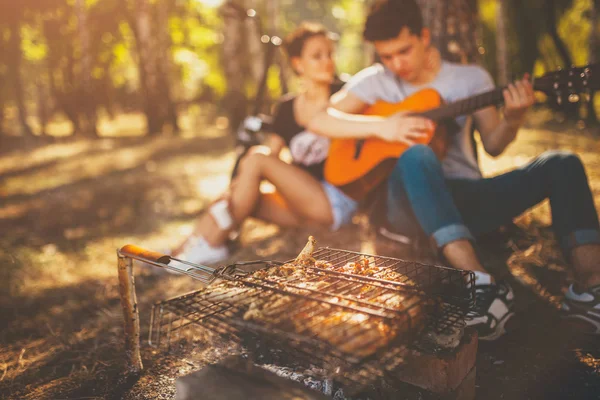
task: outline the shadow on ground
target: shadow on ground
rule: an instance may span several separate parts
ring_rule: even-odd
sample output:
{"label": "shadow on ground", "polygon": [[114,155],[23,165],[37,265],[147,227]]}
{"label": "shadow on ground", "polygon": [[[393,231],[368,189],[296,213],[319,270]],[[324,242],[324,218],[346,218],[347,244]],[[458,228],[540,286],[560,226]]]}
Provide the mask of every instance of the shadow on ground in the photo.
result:
{"label": "shadow on ground", "polygon": [[[81,143],[54,143],[36,148],[32,158],[23,158],[17,149],[0,157],[0,312],[5,322],[0,328],[0,397],[19,399],[116,398],[134,399],[174,398],[174,379],[198,367],[186,362],[185,354],[164,354],[144,345],[142,355],[146,370],[139,378],[124,379],[123,332],[116,278],[116,248],[131,242],[159,250],[178,241],[207,202],[213,199],[226,183],[233,160],[231,141],[223,137],[210,138],[139,140]],[[594,399],[600,392],[600,343],[573,335],[558,319],[557,304],[572,274],[558,252],[551,232],[542,220],[548,208],[534,210],[518,224],[520,228],[481,247],[487,266],[511,282],[516,292],[518,313],[507,336],[494,343],[481,343],[477,361],[477,382],[480,399]],[[408,258],[417,257],[408,249],[389,245],[376,236],[363,216],[358,216],[353,224],[333,234],[325,230],[308,229],[284,230],[251,219],[244,225],[238,248],[229,261],[264,259],[286,260],[295,256],[305,243],[308,235],[315,235],[320,245],[367,253]],[[523,159],[557,146],[582,151],[598,204],[600,183],[597,153],[600,147],[591,137],[553,136],[551,132],[530,130],[524,140],[517,143],[487,171],[491,173],[518,165]],[[137,283],[143,335],[147,337],[151,305],[155,302],[199,287],[186,277],[150,276],[141,268]],[[406,400],[432,398],[430,394],[406,390]],[[430,253],[424,260],[435,261]]]}

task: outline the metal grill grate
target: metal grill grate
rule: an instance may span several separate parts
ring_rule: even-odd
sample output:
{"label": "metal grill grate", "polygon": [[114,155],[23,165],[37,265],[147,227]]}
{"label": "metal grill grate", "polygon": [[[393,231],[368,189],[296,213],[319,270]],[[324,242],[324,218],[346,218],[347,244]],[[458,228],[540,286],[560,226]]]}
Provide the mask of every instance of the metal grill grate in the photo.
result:
{"label": "metal grill grate", "polygon": [[[399,345],[406,342],[426,324],[425,316],[432,313],[428,309],[436,304],[414,290],[399,289],[392,284],[364,283],[358,278],[347,278],[328,271],[312,271],[287,281],[279,277],[257,279],[253,277],[223,282],[190,294],[159,303],[154,307],[151,342],[158,344],[174,331],[190,323],[217,325],[221,331],[229,325],[228,333],[250,332],[263,337],[290,342],[293,346],[327,352],[352,364],[361,363],[392,343]],[[167,311],[179,317],[178,322],[166,321],[160,316]],[[319,291],[305,287],[312,283],[320,287]]]}
{"label": "metal grill grate", "polygon": [[[396,282],[418,288],[433,296],[440,296],[444,301],[454,305],[466,312],[474,306],[475,298],[474,283],[476,278],[472,272],[440,266],[429,265],[413,261],[407,261],[388,257],[368,255],[351,251],[328,248],[319,248],[312,256],[317,260],[325,260],[329,262],[334,270],[340,272],[345,272],[344,268],[349,263],[357,263],[365,259],[369,262],[369,267],[376,267],[372,269],[365,268],[362,276],[372,277],[384,280],[392,279]],[[390,272],[396,273],[390,278]]]}
{"label": "metal grill grate", "polygon": [[362,276],[385,280],[391,279],[396,282],[422,290],[430,297],[441,300],[441,306],[431,310],[432,314],[428,320],[427,329],[441,334],[452,328],[462,326],[465,316],[475,307],[475,277],[473,272],[403,260],[381,256],[374,256],[343,250],[328,248],[321,248],[314,252],[314,258],[318,260],[327,260],[333,270],[346,273],[353,268],[348,268],[349,263],[359,263],[363,260],[368,260],[368,265],[360,271]]}
{"label": "metal grill grate", "polygon": [[[272,266],[253,274],[244,274],[233,266],[222,271],[229,271],[229,275],[222,275],[226,280],[195,292],[158,303],[153,307],[149,342],[157,347],[170,346],[174,340],[185,338],[189,328],[199,327],[255,349],[258,343],[276,343],[270,349],[279,349],[280,353],[296,354],[293,359],[319,364],[328,370],[346,371],[353,370],[350,380],[371,379],[399,364],[404,347],[423,329],[440,332],[463,323],[463,318],[474,303],[474,276],[470,272],[329,248],[320,248],[313,254],[318,267],[290,270],[290,276],[281,268]],[[251,313],[259,313],[260,318],[254,318]]]}
{"label": "metal grill grate", "polygon": [[[221,357],[231,354],[247,353],[258,365],[267,364],[284,366],[306,373],[315,378],[334,379],[341,384],[350,395],[376,380],[384,377],[402,365],[407,347],[401,344],[390,346],[377,357],[372,357],[360,363],[352,363],[339,352],[326,350],[321,347],[322,343],[303,340],[297,341],[294,337],[281,338],[271,335],[260,334],[247,327],[240,329],[229,320],[225,321],[220,318],[207,318],[201,321],[196,320],[196,316],[191,313],[187,317],[182,317],[180,310],[174,308],[174,303],[157,304],[153,311],[153,326],[162,330],[166,335],[153,344],[164,349],[176,350],[189,361],[205,363],[204,352],[196,350],[206,348],[207,342],[215,343],[214,339],[215,335],[225,341],[217,341]],[[154,332],[154,340],[158,339]]]}

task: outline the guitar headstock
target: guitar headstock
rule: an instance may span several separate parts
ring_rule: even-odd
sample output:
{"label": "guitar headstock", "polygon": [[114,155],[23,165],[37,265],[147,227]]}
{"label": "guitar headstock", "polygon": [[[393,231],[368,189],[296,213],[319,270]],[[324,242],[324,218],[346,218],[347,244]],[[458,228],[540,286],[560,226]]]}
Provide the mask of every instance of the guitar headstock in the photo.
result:
{"label": "guitar headstock", "polygon": [[547,95],[556,99],[559,104],[564,101],[572,103],[578,102],[582,93],[589,93],[592,91],[600,90],[600,63],[596,63],[581,67],[573,67],[550,72],[534,80],[534,89],[543,92]]}

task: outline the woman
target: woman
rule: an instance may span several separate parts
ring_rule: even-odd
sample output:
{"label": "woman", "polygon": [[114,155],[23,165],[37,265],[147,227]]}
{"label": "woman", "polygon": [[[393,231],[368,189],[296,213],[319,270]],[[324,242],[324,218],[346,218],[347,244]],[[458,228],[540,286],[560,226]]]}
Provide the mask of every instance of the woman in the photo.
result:
{"label": "woman", "polygon": [[[339,84],[335,84],[335,67],[333,59],[333,43],[324,27],[313,23],[303,23],[286,39],[284,47],[292,68],[302,81],[303,90],[299,94],[285,96],[280,100],[274,117],[273,131],[264,145],[253,147],[241,161],[238,172],[227,193],[209,207],[208,211],[201,216],[192,235],[173,251],[173,256],[195,263],[204,264],[217,262],[228,257],[228,251],[225,244],[230,232],[241,224],[247,217],[252,216],[286,227],[311,224],[330,227],[334,230],[349,222],[357,207],[357,203],[337,189],[323,181],[323,169],[329,146],[328,139],[315,135],[304,128],[315,114],[327,106],[331,94],[340,89]],[[294,164],[288,164],[279,158],[280,151],[287,145],[290,149]],[[265,194],[260,192],[260,182],[268,180],[276,189],[275,193]]]}

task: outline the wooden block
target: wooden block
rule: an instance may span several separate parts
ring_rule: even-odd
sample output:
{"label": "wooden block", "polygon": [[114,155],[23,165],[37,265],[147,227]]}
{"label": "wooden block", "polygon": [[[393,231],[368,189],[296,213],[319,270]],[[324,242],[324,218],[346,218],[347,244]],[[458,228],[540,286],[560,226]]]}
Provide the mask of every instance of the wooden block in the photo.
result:
{"label": "wooden block", "polygon": [[329,399],[325,395],[307,388],[300,383],[283,378],[256,366],[239,357],[231,357],[218,364],[210,365],[198,371],[177,379],[176,384],[176,400],[193,400],[197,399],[208,400],[272,400],[280,399],[299,400],[324,400]]}
{"label": "wooden block", "polygon": [[447,354],[427,354],[419,352],[415,350],[410,351],[405,358],[405,365],[395,373],[394,371],[393,377],[403,382],[408,383],[435,393],[450,393],[457,389],[473,369],[475,364],[478,344],[478,340],[476,332],[471,330],[467,330],[462,342],[456,350]]}
{"label": "wooden block", "polygon": [[474,400],[476,397],[476,367],[473,367],[471,371],[467,375],[461,384],[452,392],[447,395],[443,396],[442,400]]}

